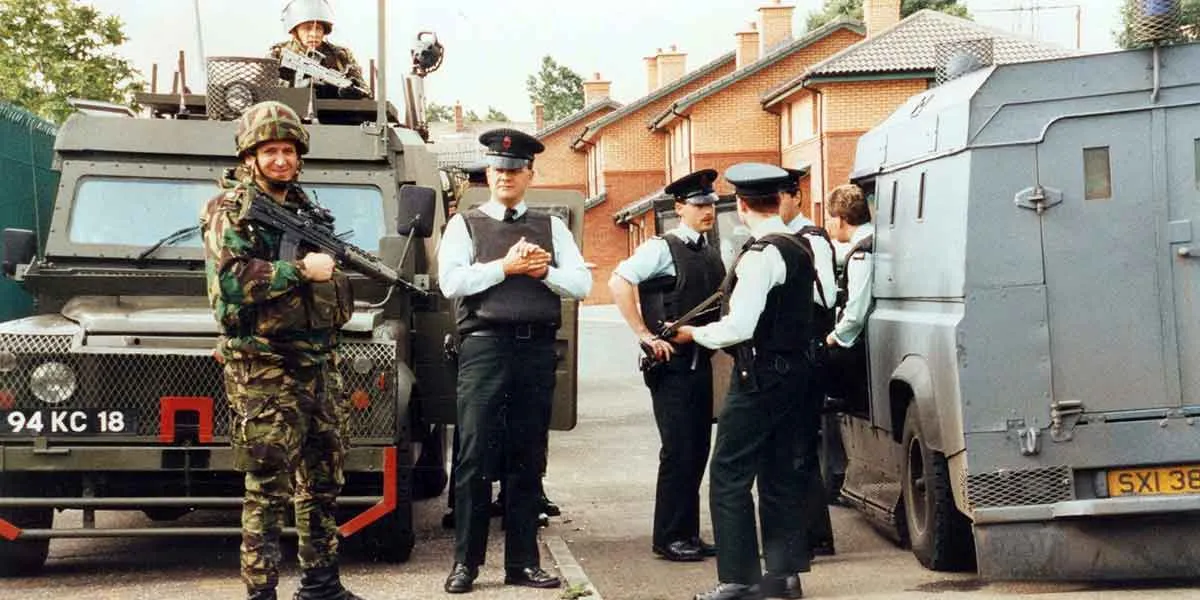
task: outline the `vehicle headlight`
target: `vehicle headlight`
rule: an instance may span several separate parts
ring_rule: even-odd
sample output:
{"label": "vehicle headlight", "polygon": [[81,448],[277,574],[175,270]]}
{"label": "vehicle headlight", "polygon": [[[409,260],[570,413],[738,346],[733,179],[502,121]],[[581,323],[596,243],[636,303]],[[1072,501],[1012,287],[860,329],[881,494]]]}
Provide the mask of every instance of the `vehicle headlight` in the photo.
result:
{"label": "vehicle headlight", "polygon": [[239,114],[243,113],[249,107],[254,104],[254,95],[250,86],[243,82],[235,82],[228,85],[225,90],[225,98],[228,108]]}
{"label": "vehicle headlight", "polygon": [[58,362],[47,362],[38,366],[32,373],[30,377],[30,389],[37,398],[47,404],[59,404],[69,399],[74,393],[77,387],[77,381],[75,373],[68,365]]}
{"label": "vehicle headlight", "polygon": [[17,368],[18,364],[16,355],[10,351],[4,350],[0,350],[0,374],[6,374],[11,372]]}
{"label": "vehicle headlight", "polygon": [[374,365],[372,360],[368,357],[364,356],[357,356],[352,360],[351,365],[353,371],[361,375],[366,375],[370,373]]}

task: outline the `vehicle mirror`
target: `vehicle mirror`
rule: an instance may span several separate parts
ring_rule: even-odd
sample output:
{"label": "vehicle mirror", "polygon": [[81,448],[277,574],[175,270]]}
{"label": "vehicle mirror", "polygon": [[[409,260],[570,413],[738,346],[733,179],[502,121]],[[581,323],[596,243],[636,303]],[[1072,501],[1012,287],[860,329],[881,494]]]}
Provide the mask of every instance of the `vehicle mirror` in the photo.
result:
{"label": "vehicle mirror", "polygon": [[415,185],[401,185],[399,192],[399,207],[397,223],[397,232],[401,235],[414,235],[421,238],[427,238],[433,235],[435,209],[436,205],[436,193],[433,188]]}
{"label": "vehicle mirror", "polygon": [[1,266],[4,277],[15,277],[18,265],[26,265],[31,263],[36,255],[37,249],[37,236],[32,230],[5,228],[2,235],[3,255]]}

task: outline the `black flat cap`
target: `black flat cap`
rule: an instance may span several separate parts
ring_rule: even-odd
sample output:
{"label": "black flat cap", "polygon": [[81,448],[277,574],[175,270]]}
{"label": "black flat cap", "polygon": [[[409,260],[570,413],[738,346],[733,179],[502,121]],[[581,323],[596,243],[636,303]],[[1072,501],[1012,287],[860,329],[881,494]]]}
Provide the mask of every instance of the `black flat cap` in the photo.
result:
{"label": "black flat cap", "polygon": [[764,196],[774,194],[791,181],[791,175],[786,171],[778,166],[762,163],[748,163],[735,164],[725,171],[725,177],[734,187],[737,194],[743,196]]}
{"label": "black flat cap", "polygon": [[810,173],[811,167],[806,165],[798,169],[784,168],[784,171],[788,173],[791,183],[799,185],[800,178],[801,179]]}
{"label": "black flat cap", "polygon": [[718,177],[718,172],[713,169],[704,169],[684,176],[672,182],[663,189],[665,193],[672,196],[676,201],[694,205],[709,205],[717,202],[718,198],[714,191],[713,184]]}
{"label": "black flat cap", "polygon": [[486,161],[490,166],[500,169],[520,169],[531,165],[535,155],[545,150],[544,145],[536,138],[519,130],[508,128],[501,128],[485,132],[479,138],[480,143],[488,148],[486,155]]}

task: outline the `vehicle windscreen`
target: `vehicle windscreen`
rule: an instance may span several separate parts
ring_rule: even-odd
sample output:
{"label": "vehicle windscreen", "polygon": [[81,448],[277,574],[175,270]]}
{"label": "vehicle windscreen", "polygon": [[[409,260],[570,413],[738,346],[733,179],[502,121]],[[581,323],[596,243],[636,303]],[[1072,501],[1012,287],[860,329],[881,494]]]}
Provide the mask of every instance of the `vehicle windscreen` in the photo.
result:
{"label": "vehicle windscreen", "polygon": [[[69,236],[72,243],[106,245],[149,246],[171,232],[197,224],[201,209],[217,192],[214,182],[207,180],[180,180],[103,177],[85,177],[80,182],[69,222]],[[347,241],[368,251],[378,251],[381,239],[386,233],[381,192],[376,186],[328,184],[302,184],[309,197],[331,210],[335,217],[335,233],[353,232]],[[202,242],[198,235],[178,241],[177,246],[199,248]]]}

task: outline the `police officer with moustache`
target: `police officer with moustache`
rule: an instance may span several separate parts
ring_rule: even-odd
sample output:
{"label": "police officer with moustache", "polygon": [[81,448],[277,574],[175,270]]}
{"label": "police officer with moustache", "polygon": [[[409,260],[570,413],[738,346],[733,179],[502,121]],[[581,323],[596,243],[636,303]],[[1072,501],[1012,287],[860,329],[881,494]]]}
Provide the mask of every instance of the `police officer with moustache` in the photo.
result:
{"label": "police officer with moustache", "polygon": [[[561,321],[561,297],[583,299],[590,290],[592,277],[567,226],[557,217],[528,210],[523,197],[533,178],[533,159],[545,148],[536,138],[514,129],[496,129],[479,136],[486,148],[491,199],[481,207],[456,214],[448,223],[438,253],[439,286],[446,298],[460,298],[458,320],[460,338],[457,422],[461,441],[456,474],[456,536],[455,563],[443,586],[448,593],[470,592],[486,553],[492,476],[503,467],[506,480],[505,584],[542,588],[559,587],[561,581],[540,568],[537,534],[540,455],[546,441],[554,391],[556,363],[555,336]],[[501,436],[497,426],[502,409],[505,416]]]}
{"label": "police officer with moustache", "polygon": [[[801,169],[784,169],[789,175],[781,190],[780,216],[791,231],[807,240],[812,251],[815,270],[812,313],[812,333],[814,356],[823,356],[824,335],[832,329],[838,290],[834,248],[828,232],[809,219],[803,212],[803,193],[799,181],[809,173],[808,167]],[[808,540],[814,555],[834,555],[833,533],[825,486],[821,478],[818,453],[819,434],[811,437],[812,445],[797,459],[811,462],[805,507],[808,513]],[[814,364],[814,370],[808,387],[809,405],[820,407],[824,404],[825,389],[818,365]],[[821,411],[811,411],[814,431],[821,430]]]}
{"label": "police officer with moustache", "polygon": [[[710,449],[712,410],[711,350],[693,343],[675,345],[657,336],[667,322],[674,321],[716,292],[726,272],[718,251],[704,237],[714,227],[716,195],[711,184],[719,177],[716,170],[706,169],[685,176],[667,185],[663,192],[674,197],[680,224],[664,235],[647,240],[631,256],[617,266],[609,282],[613,298],[625,321],[659,362],[645,371],[644,378],[650,390],[661,443],[651,550],[656,554],[671,561],[696,561],[715,554],[715,548],[701,540],[699,491]],[[717,320],[715,310],[692,321],[699,326]]]}
{"label": "police officer with moustache", "polygon": [[[779,216],[780,188],[789,176],[779,167],[758,163],[740,163],[729,168],[724,175],[736,189],[738,214],[752,234],[736,260],[728,291],[726,313],[718,322],[699,327],[682,326],[673,342],[695,342],[708,348],[730,348],[735,358],[730,389],[718,421],[715,447],[710,466],[710,504],[717,548],[718,585],[710,591],[695,595],[695,600],[748,600],[803,597],[798,573],[810,569],[803,506],[808,464],[794,460],[814,435],[807,393],[811,331],[810,311],[797,308],[812,306],[814,273],[812,253],[805,240],[793,234]],[[765,575],[762,571],[751,486],[757,481]]]}
{"label": "police officer with moustache", "polygon": [[294,503],[302,579],[294,600],[363,600],[345,589],[339,580],[337,525],[334,516],[336,499],[344,482],[343,465],[349,438],[349,409],[338,368],[339,329],[354,313],[350,282],[326,253],[307,253],[304,257],[280,256],[280,232],[243,218],[251,201],[262,196],[290,210],[317,208],[295,181],[310,140],[296,112],[281,103],[269,101],[251,106],[237,122],[236,148],[242,164],[226,172],[220,183],[221,193],[208,202],[200,218],[205,250],[208,296],[222,335],[217,351],[223,365],[227,395],[235,416],[231,428],[234,468],[245,473],[245,495],[242,516],[241,575],[251,600],[275,600],[281,550],[280,537],[289,503]]}

